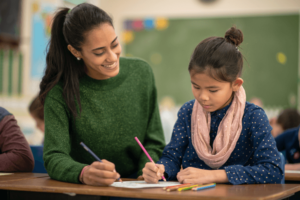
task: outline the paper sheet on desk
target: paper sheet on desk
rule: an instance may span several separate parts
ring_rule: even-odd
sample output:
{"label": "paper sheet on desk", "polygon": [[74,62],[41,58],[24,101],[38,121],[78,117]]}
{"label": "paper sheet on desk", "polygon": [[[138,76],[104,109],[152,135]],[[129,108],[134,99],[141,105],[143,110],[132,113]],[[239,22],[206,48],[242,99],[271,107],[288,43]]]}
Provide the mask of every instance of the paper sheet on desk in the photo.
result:
{"label": "paper sheet on desk", "polygon": [[298,170],[285,170],[285,173],[295,173],[300,174],[300,171]]}
{"label": "paper sheet on desk", "polygon": [[0,173],[0,176],[9,175],[14,173]]}
{"label": "paper sheet on desk", "polygon": [[169,186],[178,185],[181,183],[177,182],[159,182],[156,184],[147,183],[144,181],[125,181],[121,182],[114,182],[111,186],[115,187],[132,188],[148,188],[161,187],[165,187]]}

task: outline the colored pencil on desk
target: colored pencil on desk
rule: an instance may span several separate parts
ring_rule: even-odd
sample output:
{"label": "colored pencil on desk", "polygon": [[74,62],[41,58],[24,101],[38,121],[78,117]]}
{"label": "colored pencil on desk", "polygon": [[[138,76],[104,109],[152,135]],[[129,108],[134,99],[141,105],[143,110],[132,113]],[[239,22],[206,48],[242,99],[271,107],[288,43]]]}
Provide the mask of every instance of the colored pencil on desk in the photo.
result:
{"label": "colored pencil on desk", "polygon": [[167,192],[172,191],[177,191],[178,189],[188,187],[194,185],[192,184],[186,184],[186,185],[175,187],[166,189],[166,191],[169,191]]}
{"label": "colored pencil on desk", "polygon": [[174,188],[179,188],[184,186],[188,186],[192,184],[189,183],[185,183],[187,184],[182,184],[170,186],[164,187],[163,190],[173,189]]}
{"label": "colored pencil on desk", "polygon": [[[150,161],[151,162],[155,164],[153,160],[144,147],[137,137],[135,137],[135,139],[142,149]],[[162,174],[162,178],[165,182],[167,180],[165,178]]]}
{"label": "colored pencil on desk", "polygon": [[192,188],[200,186],[199,184],[195,184],[195,185],[188,186],[186,187],[179,188],[176,190],[180,191],[183,191],[192,189]]}
{"label": "colored pencil on desk", "polygon": [[216,183],[211,183],[213,184],[208,184],[197,187],[192,188],[193,191],[196,191],[204,189],[211,188],[216,186]]}
{"label": "colored pencil on desk", "polygon": [[[83,148],[91,154],[97,161],[102,162],[102,160],[91,150],[82,142],[79,144],[84,147]],[[116,180],[119,180],[121,182],[123,181],[119,178]]]}

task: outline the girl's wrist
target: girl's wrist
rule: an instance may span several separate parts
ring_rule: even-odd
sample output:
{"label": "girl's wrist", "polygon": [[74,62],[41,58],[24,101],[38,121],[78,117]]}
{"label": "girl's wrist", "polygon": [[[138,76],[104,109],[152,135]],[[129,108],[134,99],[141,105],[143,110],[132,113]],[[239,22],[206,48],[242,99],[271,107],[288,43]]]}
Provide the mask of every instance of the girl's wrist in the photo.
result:
{"label": "girl's wrist", "polygon": [[209,182],[214,183],[212,182],[219,183],[226,183],[228,182],[228,178],[225,170],[211,170],[212,176],[210,177],[213,177],[211,181]]}

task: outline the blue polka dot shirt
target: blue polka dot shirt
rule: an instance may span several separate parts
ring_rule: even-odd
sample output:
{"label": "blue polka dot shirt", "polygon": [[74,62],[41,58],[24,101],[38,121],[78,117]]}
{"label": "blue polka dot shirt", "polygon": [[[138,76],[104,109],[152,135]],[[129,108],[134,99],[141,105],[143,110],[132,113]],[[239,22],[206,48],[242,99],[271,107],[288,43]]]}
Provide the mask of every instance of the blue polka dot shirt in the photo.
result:
{"label": "blue polka dot shirt", "polygon": [[[259,107],[253,104],[246,102],[245,110],[242,122],[243,124],[243,128],[239,139],[233,152],[225,164],[219,168],[226,171],[229,183],[236,185],[239,184],[276,183],[280,183],[283,177],[283,169],[280,167],[281,159],[278,152],[275,141],[271,133],[271,127],[264,111]],[[177,173],[181,170],[181,164],[184,169],[190,167],[213,170],[203,162],[198,156],[192,144],[191,137],[191,118],[193,107],[195,100],[191,100],[183,105],[178,112],[178,118],[174,126],[171,141],[165,148],[162,156],[157,163],[165,165],[165,172],[168,180],[176,180]],[[210,144],[212,145],[217,134],[218,127],[231,104],[217,111],[211,112]]]}

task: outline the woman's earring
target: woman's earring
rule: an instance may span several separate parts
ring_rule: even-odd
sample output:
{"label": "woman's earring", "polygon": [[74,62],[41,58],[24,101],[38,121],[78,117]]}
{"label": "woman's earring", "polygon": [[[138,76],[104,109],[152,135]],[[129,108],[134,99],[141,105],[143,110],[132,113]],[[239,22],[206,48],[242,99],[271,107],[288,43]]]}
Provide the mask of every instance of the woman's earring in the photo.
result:
{"label": "woman's earring", "polygon": [[78,62],[81,58],[77,57]]}

